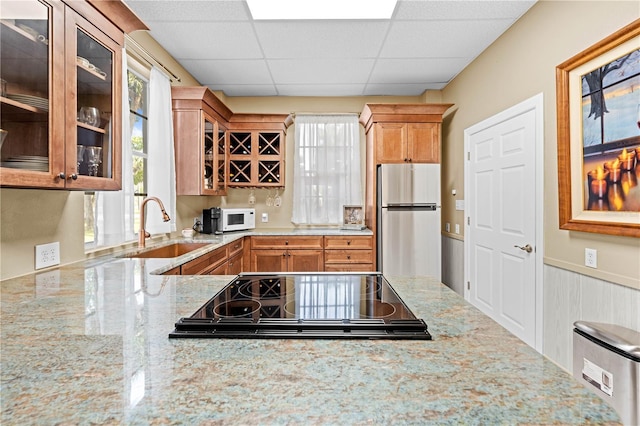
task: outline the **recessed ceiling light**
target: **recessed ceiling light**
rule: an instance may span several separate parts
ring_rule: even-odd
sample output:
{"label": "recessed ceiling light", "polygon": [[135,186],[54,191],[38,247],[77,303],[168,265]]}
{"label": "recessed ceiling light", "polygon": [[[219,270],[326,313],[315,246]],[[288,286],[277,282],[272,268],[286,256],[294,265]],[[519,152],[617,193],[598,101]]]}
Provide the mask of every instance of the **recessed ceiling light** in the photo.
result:
{"label": "recessed ceiling light", "polygon": [[391,19],[397,0],[246,0],[254,20],[322,20],[345,19]]}

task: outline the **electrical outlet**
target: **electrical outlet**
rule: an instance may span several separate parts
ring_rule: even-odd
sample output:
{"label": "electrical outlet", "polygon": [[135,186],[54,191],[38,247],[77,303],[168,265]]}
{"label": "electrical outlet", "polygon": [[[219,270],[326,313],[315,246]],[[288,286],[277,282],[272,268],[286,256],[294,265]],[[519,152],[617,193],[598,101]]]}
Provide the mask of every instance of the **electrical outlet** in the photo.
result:
{"label": "electrical outlet", "polygon": [[459,224],[455,224],[455,232],[456,234],[460,234],[460,226]]}
{"label": "electrical outlet", "polygon": [[585,248],[585,266],[592,268],[597,268],[597,250],[595,249]]}
{"label": "electrical outlet", "polygon": [[261,219],[263,223],[267,223],[269,221],[268,214],[268,213],[264,212],[266,213],[262,213]]}
{"label": "electrical outlet", "polygon": [[446,222],[448,223],[445,223],[445,230],[446,232],[450,232],[450,223]]}
{"label": "electrical outlet", "polygon": [[48,243],[50,244],[36,245],[35,248],[35,269],[41,269],[47,267],[58,265],[60,264],[60,246],[59,242]]}

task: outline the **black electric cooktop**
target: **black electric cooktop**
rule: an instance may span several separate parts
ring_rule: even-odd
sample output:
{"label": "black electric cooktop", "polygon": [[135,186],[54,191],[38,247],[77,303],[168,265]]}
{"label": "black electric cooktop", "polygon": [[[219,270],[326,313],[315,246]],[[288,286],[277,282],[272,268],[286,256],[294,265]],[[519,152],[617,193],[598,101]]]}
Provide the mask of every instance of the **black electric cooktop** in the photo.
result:
{"label": "black electric cooktop", "polygon": [[181,318],[175,325],[175,330],[169,334],[169,338],[290,338],[345,339],[394,339],[431,340],[426,323],[411,312],[381,273],[360,274],[348,273],[258,273],[252,274],[248,273],[239,275],[188,318]]}

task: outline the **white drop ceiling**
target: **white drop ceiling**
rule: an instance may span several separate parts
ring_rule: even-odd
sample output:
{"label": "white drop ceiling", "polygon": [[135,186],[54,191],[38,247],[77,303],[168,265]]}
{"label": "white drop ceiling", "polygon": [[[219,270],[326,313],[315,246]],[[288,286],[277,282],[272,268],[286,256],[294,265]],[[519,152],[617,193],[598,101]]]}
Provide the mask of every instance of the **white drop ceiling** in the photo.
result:
{"label": "white drop ceiling", "polygon": [[203,85],[229,96],[365,96],[382,95],[417,96],[428,90],[442,89],[532,6],[536,0],[451,0],[443,1],[421,0],[399,0],[392,18],[388,20],[330,20],[253,21],[245,0],[181,1],[125,0],[126,4],[149,26],[151,35],[188,71]]}

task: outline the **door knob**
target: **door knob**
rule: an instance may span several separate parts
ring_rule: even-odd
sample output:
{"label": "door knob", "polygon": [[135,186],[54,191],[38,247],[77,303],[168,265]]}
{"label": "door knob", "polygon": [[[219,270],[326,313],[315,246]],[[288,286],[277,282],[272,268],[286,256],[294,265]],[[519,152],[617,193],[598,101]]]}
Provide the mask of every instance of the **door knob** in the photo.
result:
{"label": "door knob", "polygon": [[532,249],[531,245],[528,244],[523,247],[522,246],[514,245],[514,247],[515,247],[527,252],[527,253],[531,253],[533,251],[533,247]]}

